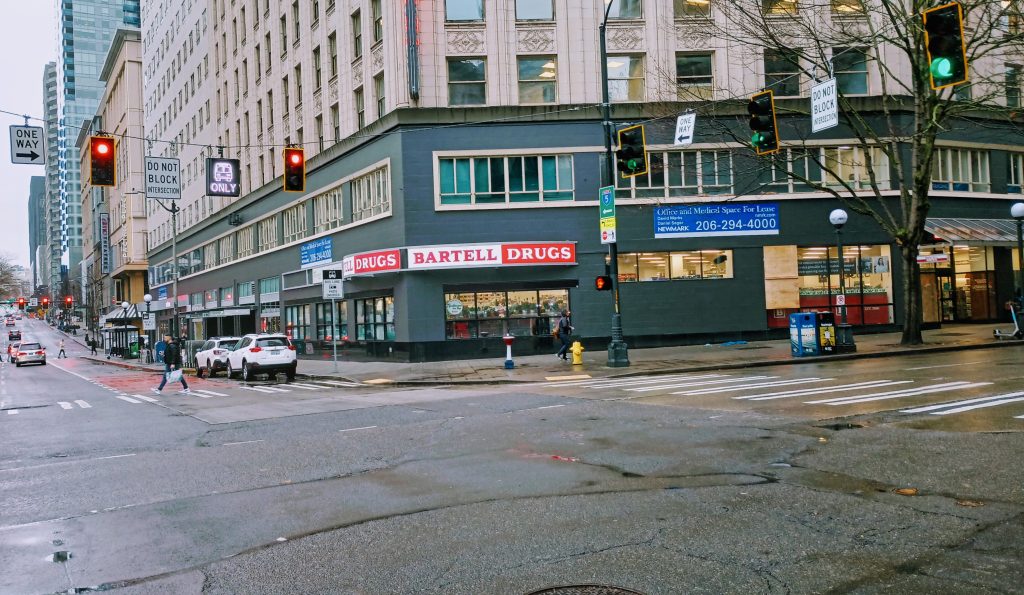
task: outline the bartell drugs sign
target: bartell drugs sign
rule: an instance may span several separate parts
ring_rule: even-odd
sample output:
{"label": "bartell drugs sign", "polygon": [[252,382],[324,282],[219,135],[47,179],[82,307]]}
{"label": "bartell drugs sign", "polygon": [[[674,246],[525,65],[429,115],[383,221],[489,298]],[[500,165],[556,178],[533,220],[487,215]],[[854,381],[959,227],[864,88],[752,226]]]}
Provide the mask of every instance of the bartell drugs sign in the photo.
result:
{"label": "bartell drugs sign", "polygon": [[342,278],[384,272],[401,270],[401,252],[398,248],[366,252],[345,256],[342,261]]}
{"label": "bartell drugs sign", "polygon": [[576,263],[575,244],[570,242],[541,242],[537,243],[504,243],[430,246],[407,248],[408,269],[434,269],[534,265],[564,265]]}

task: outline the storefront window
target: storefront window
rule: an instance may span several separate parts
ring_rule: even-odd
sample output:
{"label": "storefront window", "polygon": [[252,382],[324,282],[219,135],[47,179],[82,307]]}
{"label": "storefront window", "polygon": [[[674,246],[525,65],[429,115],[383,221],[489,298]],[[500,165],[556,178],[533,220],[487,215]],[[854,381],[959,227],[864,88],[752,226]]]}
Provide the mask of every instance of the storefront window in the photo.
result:
{"label": "storefront window", "polygon": [[290,335],[293,340],[303,340],[310,334],[311,312],[311,305],[305,304],[306,305],[289,306],[285,308],[285,320],[286,330]]}
{"label": "storefront window", "polygon": [[732,250],[702,250],[700,251],[625,253],[618,256],[618,273],[620,282],[710,279],[733,278]]}
{"label": "storefront window", "polygon": [[[846,311],[848,323],[855,325],[888,324],[893,322],[892,305],[893,300],[890,249],[887,245],[865,246],[844,246],[842,271],[844,276]],[[802,247],[798,249],[797,273],[799,278],[799,309],[804,311],[831,310],[839,317],[840,313],[836,297],[841,293],[839,287],[840,266],[837,249],[833,247]]]}
{"label": "storefront window", "polygon": [[347,302],[343,300],[335,302],[336,307],[334,315],[332,315],[331,303],[316,303],[317,334],[317,340],[324,341],[333,341],[336,337],[338,341],[345,341],[348,339],[347,332]]}
{"label": "storefront window", "polygon": [[956,319],[981,321],[996,319],[999,315],[996,305],[995,278],[992,249],[987,247],[954,246],[955,296]]}
{"label": "storefront window", "polygon": [[261,303],[260,312],[260,332],[269,333],[277,333],[282,332],[280,312],[280,302],[267,302]]}
{"label": "storefront window", "polygon": [[517,336],[528,336],[547,335],[560,313],[568,305],[568,290],[564,289],[549,290],[523,290],[491,292],[462,292],[445,294],[446,338],[459,339],[502,336],[507,333]]}
{"label": "storefront window", "polygon": [[393,341],[395,337],[394,316],[394,299],[391,295],[373,298],[356,300],[356,339],[362,341]]}

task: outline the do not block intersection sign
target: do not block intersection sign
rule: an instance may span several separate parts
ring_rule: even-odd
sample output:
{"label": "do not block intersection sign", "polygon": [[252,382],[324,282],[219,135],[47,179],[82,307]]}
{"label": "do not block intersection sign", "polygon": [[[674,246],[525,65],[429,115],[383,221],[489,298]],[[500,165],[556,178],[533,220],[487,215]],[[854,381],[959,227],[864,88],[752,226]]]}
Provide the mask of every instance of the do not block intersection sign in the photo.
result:
{"label": "do not block intersection sign", "polygon": [[43,127],[21,126],[11,125],[10,130],[10,147],[11,163],[16,164],[30,164],[41,165],[45,164],[45,155]]}

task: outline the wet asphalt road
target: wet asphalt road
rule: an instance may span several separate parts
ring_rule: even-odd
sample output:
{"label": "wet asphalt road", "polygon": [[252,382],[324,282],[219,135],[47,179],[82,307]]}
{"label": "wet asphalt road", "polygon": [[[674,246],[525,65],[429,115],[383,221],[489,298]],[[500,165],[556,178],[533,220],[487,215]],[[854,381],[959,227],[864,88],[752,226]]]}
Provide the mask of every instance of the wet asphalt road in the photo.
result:
{"label": "wet asphalt road", "polygon": [[[919,592],[1014,593],[1024,586],[1024,494],[1019,466],[1024,449],[1024,402],[1005,396],[1023,390],[1020,348],[938,355],[753,369],[700,378],[641,377],[617,383],[561,382],[522,387],[402,390],[360,387],[249,394],[226,380],[202,386],[225,397],[161,395],[155,403],[118,399],[146,387],[153,378],[74,360],[53,360],[45,367],[0,367],[0,593],[49,593],[104,585],[126,593],[522,593],[560,583],[613,583],[647,593]],[[38,323],[23,324],[55,352],[56,335]],[[67,562],[49,561],[54,552],[71,552]],[[900,495],[898,488],[915,488],[917,495]]]}

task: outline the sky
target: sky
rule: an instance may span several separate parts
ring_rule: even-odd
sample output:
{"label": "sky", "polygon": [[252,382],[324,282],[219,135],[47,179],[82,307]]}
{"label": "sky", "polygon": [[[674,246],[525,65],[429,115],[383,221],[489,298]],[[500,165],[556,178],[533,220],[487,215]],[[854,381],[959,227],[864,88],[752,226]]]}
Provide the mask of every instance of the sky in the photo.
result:
{"label": "sky", "polygon": [[[54,0],[0,0],[0,56],[4,57],[0,62],[0,110],[31,116],[30,126],[43,126],[43,92],[42,81],[44,64],[56,59],[55,18],[56,9]],[[24,125],[24,118],[0,112],[3,138],[0,142],[0,187],[4,205],[0,210],[0,253],[18,264],[29,267],[28,224],[28,202],[30,179],[33,175],[44,176],[44,167],[37,165],[16,165],[11,163],[10,154],[9,125]]]}

